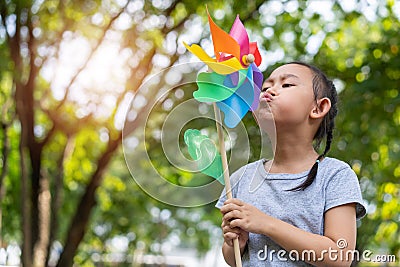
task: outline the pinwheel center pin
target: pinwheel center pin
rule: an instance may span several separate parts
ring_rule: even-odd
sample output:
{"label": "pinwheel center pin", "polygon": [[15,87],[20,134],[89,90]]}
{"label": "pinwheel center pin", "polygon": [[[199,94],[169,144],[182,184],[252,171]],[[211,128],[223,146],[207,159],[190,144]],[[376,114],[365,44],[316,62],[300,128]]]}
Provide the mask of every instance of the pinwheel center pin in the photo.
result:
{"label": "pinwheel center pin", "polygon": [[247,65],[249,65],[255,61],[255,56],[252,54],[247,54],[249,55],[244,55],[242,59],[243,62]]}

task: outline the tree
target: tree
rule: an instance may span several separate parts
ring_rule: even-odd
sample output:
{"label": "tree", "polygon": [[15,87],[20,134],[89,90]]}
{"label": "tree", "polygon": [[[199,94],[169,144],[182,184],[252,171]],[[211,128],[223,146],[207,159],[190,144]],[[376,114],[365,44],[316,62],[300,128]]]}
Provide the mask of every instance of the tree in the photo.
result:
{"label": "tree", "polygon": [[[256,38],[264,35],[265,39],[258,39],[261,45],[267,69],[266,74],[280,64],[294,60],[304,60],[317,65],[333,79],[339,91],[340,108],[331,155],[347,161],[359,177],[362,190],[368,209],[368,215],[359,222],[357,249],[361,252],[366,249],[399,255],[399,224],[396,219],[399,215],[399,169],[398,165],[399,147],[398,107],[399,96],[398,92],[399,68],[397,59],[399,51],[398,42],[399,14],[395,12],[395,2],[381,2],[375,6],[359,2],[349,7],[343,3],[303,1],[270,1],[263,4],[253,16],[245,22]],[[259,133],[252,117],[249,113],[244,119],[252,152],[247,160],[251,161],[259,158]],[[224,21],[232,21],[231,13],[225,8]],[[233,146],[232,151],[244,151],[240,143]],[[155,140],[154,151],[161,146]],[[169,166],[164,161],[160,166]],[[202,127],[208,127],[203,121]]]}
{"label": "tree", "polygon": [[[168,50],[165,45],[165,37],[174,36],[186,30],[184,24],[196,18],[195,13],[198,5],[182,1],[174,1],[166,4],[134,1],[121,4],[111,1],[45,1],[41,3],[33,1],[2,1],[1,6],[1,51],[4,61],[1,67],[3,116],[2,121],[2,155],[3,165],[0,182],[6,185],[5,178],[20,182],[22,238],[22,261],[24,266],[44,266],[49,260],[51,246],[55,240],[63,240],[63,251],[56,266],[70,266],[87,228],[92,210],[96,204],[96,192],[101,184],[106,170],[119,147],[122,139],[121,122],[117,119],[122,102],[134,94],[148,75],[164,67],[172,66],[180,57],[176,47]],[[102,105],[105,97],[96,96],[96,88],[86,88],[79,83],[96,54],[114,35],[120,35],[118,55],[125,52],[134,60],[127,71],[123,88],[112,88],[107,96],[112,98],[114,102],[111,109],[105,111]],[[83,57],[70,75],[65,74],[67,81],[60,89],[54,90],[54,77],[49,79],[44,72],[54,66],[54,62],[61,62],[64,44],[79,39],[84,39],[90,52],[76,56]],[[19,163],[19,173],[8,171],[10,150],[17,147],[10,147],[10,136],[19,138],[18,157],[14,157],[14,163]],[[79,102],[72,91],[77,87],[83,91],[82,98],[90,98],[85,103]],[[161,56],[169,59],[167,65],[159,66],[156,59]],[[249,14],[258,7],[254,2],[247,10]],[[10,192],[18,192],[18,188],[8,188]],[[77,198],[78,201],[69,202],[69,198]],[[66,224],[64,217],[71,219]],[[3,185],[0,191],[6,192]],[[64,232],[65,238],[59,235]],[[146,105],[141,110],[148,109]],[[17,233],[13,238],[19,238]]]}
{"label": "tree", "polygon": [[[192,43],[208,42],[209,38],[206,23],[205,2],[181,1],[34,1],[15,1],[7,0],[0,3],[0,100],[2,111],[0,134],[1,138],[0,191],[2,223],[0,227],[3,241],[18,240],[22,247],[23,266],[42,266],[49,262],[51,247],[59,242],[63,252],[54,262],[59,266],[71,266],[73,261],[81,263],[90,261],[93,251],[101,254],[107,241],[122,233],[129,236],[130,246],[138,248],[140,242],[161,244],[177,228],[184,238],[187,229],[199,234],[193,239],[198,247],[204,250],[208,248],[209,227],[194,224],[198,219],[219,224],[219,214],[209,205],[203,209],[184,211],[156,202],[147,196],[133,183],[126,183],[130,175],[123,167],[124,161],[120,147],[122,136],[122,115],[129,99],[144,97],[137,92],[145,80],[164,68],[189,60],[180,42],[183,35]],[[399,252],[398,193],[399,118],[398,69],[398,41],[399,15],[395,13],[395,3],[391,0],[373,7],[357,1],[353,7],[334,2],[294,1],[251,1],[244,3],[237,1],[227,1],[218,4],[209,2],[209,9],[217,22],[223,29],[229,29],[237,13],[258,42],[264,56],[263,70],[272,68],[281,62],[297,59],[315,62],[340,86],[341,110],[337,123],[336,140],[331,154],[348,161],[359,176],[364,195],[370,207],[369,215],[360,223],[358,238],[358,250],[379,246],[394,254]],[[116,46],[114,55],[124,67],[115,80],[105,85],[97,83],[84,83],[85,79],[100,80],[102,73],[94,75],[88,71],[98,57],[107,57],[104,48],[111,43]],[[160,140],[150,135],[146,139],[152,160],[171,182],[189,184],[199,183],[193,176],[174,170],[162,154]],[[249,135],[250,161],[260,156],[260,133],[249,113],[244,120]],[[65,47],[74,42],[80,46],[76,53],[68,56],[77,60],[74,65],[63,72],[64,84],[58,85],[54,70],[65,58]],[[159,129],[168,111],[161,105],[154,110],[149,132]],[[143,116],[151,107],[145,104],[139,107],[131,131],[143,121]],[[189,98],[191,94],[185,93],[183,98],[166,97],[165,101],[172,100],[173,108]],[[211,129],[211,124],[195,122],[189,127]],[[236,142],[230,151],[241,149],[244,143]],[[113,201],[120,209],[110,208]],[[193,222],[189,213],[197,214]],[[203,177],[200,183],[208,181]]]}

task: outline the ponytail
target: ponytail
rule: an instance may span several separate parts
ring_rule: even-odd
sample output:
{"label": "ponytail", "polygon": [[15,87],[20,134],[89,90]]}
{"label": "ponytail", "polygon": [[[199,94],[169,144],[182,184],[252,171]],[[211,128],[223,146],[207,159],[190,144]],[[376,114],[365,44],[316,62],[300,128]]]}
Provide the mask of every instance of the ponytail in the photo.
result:
{"label": "ponytail", "polygon": [[326,136],[325,148],[322,154],[319,155],[316,160],[307,176],[307,179],[301,184],[287,191],[297,191],[304,190],[313,183],[316,177],[318,171],[318,167],[320,163],[329,151],[330,150],[333,137],[334,119],[337,114],[337,92],[333,82],[329,80],[323,72],[317,68],[308,64],[300,62],[294,62],[288,64],[296,64],[308,67],[312,71],[314,75],[313,82],[313,89],[316,102],[318,98],[326,97],[330,99],[331,103],[331,107],[329,111],[325,116],[318,129],[314,137],[315,142],[315,148],[318,148],[323,138]]}

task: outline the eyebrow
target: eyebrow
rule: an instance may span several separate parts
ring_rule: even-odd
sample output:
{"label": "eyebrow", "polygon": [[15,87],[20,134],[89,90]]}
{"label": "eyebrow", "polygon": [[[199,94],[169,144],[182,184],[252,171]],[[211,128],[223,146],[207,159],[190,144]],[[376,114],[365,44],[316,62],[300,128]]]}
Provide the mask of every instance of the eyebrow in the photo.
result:
{"label": "eyebrow", "polygon": [[[279,79],[283,81],[284,80],[288,79],[289,78],[294,78],[299,79],[299,77],[293,74],[289,74],[291,73],[287,74],[284,74],[279,77]],[[263,83],[273,83],[274,81],[274,79],[270,78],[269,78]]]}

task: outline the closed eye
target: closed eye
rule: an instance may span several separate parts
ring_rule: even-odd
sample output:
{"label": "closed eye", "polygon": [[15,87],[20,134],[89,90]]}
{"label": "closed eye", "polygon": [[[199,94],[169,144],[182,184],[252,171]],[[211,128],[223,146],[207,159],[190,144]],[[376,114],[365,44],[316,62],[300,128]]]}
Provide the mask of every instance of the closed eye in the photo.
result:
{"label": "closed eye", "polygon": [[282,85],[283,88],[287,88],[292,86],[296,86],[294,84],[290,84],[286,83]]}
{"label": "closed eye", "polygon": [[270,87],[265,87],[261,89],[261,92],[263,92],[267,91]]}

